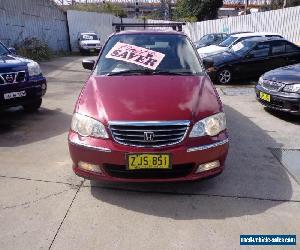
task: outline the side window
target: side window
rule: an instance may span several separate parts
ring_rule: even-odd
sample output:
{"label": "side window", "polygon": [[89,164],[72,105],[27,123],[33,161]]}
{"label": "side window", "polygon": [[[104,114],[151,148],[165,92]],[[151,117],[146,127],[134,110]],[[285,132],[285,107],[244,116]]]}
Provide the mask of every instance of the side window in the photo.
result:
{"label": "side window", "polygon": [[270,44],[268,43],[263,43],[259,44],[248,54],[255,58],[264,57],[268,56],[270,51]]}
{"label": "side window", "polygon": [[272,55],[276,55],[285,54],[286,52],[286,42],[282,41],[274,41],[276,42],[272,42],[271,47],[271,53]]}
{"label": "side window", "polygon": [[300,52],[300,48],[295,45],[290,43],[286,43],[286,53],[289,53]]}

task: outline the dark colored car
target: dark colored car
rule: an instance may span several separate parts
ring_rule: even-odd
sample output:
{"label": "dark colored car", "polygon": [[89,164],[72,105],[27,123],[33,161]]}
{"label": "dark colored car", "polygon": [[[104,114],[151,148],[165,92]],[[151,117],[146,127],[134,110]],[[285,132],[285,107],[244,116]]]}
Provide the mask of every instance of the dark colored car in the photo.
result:
{"label": "dark colored car", "polygon": [[215,82],[222,84],[229,84],[233,79],[242,78],[250,78],[257,77],[270,70],[280,67],[293,64],[300,62],[300,48],[294,44],[281,38],[276,38],[259,37],[255,38],[250,38],[242,41],[236,44],[230,49],[221,53],[207,57],[203,60],[208,73]]}
{"label": "dark colored car", "polygon": [[265,106],[272,109],[280,111],[288,112],[294,114],[300,115],[300,64],[296,64],[276,69],[268,72],[261,76],[257,85],[256,86],[256,92],[257,100]]}
{"label": "dark colored car", "polygon": [[88,80],[85,84],[77,101],[68,138],[70,154],[73,162],[73,169],[76,174],[88,179],[105,180],[121,182],[147,182],[188,181],[216,175],[223,171],[228,149],[228,135],[226,129],[226,120],[222,104],[216,90],[211,82],[202,65],[199,57],[188,37],[182,33],[173,31],[143,30],[145,31],[122,31],[111,36],[105,44],[97,62],[93,61],[84,61],[83,66],[87,69],[91,69],[92,73]]}
{"label": "dark colored car", "polygon": [[209,34],[205,35],[196,42],[195,41],[195,45],[196,49],[198,49],[206,46],[219,44],[221,42],[229,36],[228,34],[224,33],[212,33],[214,34]]}
{"label": "dark colored car", "polygon": [[43,77],[41,70],[38,64],[34,61],[15,55],[15,50],[6,48],[0,41],[0,109],[3,109],[16,106],[22,106],[27,111],[34,111],[38,109],[41,105],[42,101],[42,97],[46,92],[47,86],[45,77]]}

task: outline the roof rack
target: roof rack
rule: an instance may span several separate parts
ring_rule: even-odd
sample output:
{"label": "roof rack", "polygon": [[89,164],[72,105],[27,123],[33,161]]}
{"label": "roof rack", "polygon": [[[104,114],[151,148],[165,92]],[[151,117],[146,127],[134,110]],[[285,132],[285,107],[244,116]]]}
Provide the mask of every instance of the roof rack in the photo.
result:
{"label": "roof rack", "polygon": [[179,22],[161,23],[146,23],[144,18],[144,22],[142,23],[123,23],[121,19],[121,23],[112,23],[112,26],[116,26],[115,27],[116,32],[121,32],[119,31],[125,30],[125,27],[144,27],[145,30],[147,26],[148,27],[172,27],[173,30],[181,32],[182,30],[182,26],[187,24],[183,22]]}

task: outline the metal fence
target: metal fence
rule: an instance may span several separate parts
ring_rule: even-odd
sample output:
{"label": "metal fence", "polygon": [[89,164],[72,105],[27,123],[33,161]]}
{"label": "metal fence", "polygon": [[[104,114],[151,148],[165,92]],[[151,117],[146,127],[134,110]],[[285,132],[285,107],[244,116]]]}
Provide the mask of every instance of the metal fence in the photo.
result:
{"label": "metal fence", "polygon": [[[221,32],[225,32],[227,33],[243,31],[264,32],[271,32],[278,33],[282,35],[287,39],[293,42],[300,42],[300,7],[292,7],[289,8],[271,11],[249,14],[251,15],[244,15],[236,17],[231,17],[223,19],[212,20],[194,23],[189,23],[183,28],[185,33],[194,41],[196,41],[206,34],[210,33]],[[163,22],[159,21],[152,20],[148,22]]]}
{"label": "metal fence", "polygon": [[218,32],[237,32],[241,31],[266,32],[271,32],[278,33],[282,35],[287,39],[294,42],[300,41],[300,7],[293,7],[284,9],[250,14],[252,15],[246,15],[235,17],[231,17],[223,19],[214,20],[195,23],[187,25],[184,29],[186,33],[190,36],[193,41],[195,41],[205,34],[209,33]]}
{"label": "metal fence", "polygon": [[17,43],[28,37],[35,37],[47,43],[49,47],[55,51],[62,50],[69,51],[69,41],[66,14],[56,6],[52,1],[46,0],[0,0],[0,40],[8,46],[13,46]]}

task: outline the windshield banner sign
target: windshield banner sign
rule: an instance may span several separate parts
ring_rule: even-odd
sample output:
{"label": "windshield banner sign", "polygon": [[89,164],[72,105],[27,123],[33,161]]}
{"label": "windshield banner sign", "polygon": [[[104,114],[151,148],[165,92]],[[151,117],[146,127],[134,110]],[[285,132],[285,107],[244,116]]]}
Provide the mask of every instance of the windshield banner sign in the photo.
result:
{"label": "windshield banner sign", "polygon": [[108,53],[105,57],[117,60],[119,60],[145,67],[150,69],[155,70],[161,62],[165,56],[165,54],[151,50],[141,47],[124,43],[118,42],[115,45]]}

